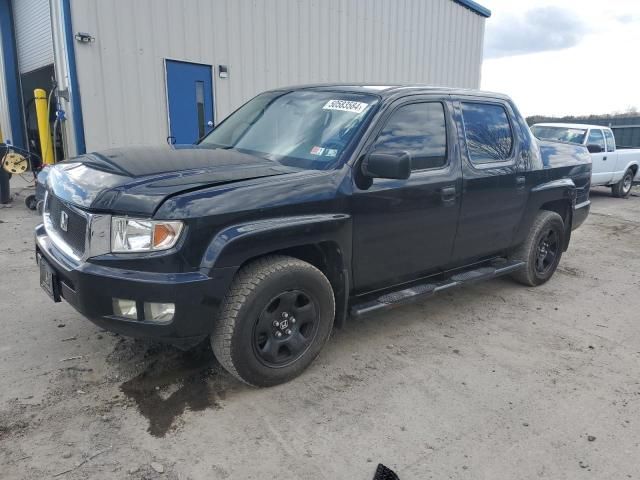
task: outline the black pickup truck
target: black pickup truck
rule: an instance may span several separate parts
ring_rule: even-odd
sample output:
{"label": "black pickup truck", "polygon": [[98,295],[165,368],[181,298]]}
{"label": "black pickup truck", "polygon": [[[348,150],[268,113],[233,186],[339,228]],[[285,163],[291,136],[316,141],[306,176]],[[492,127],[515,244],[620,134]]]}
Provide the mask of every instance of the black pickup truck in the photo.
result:
{"label": "black pickup truck", "polygon": [[251,385],[270,386],[299,375],[319,353],[334,326],[341,326],[347,319],[421,299],[454,286],[507,274],[529,286],[541,285],[553,275],[573,231],[588,217],[591,168],[589,152],[583,146],[537,142],[509,97],[477,91],[411,86],[315,85],[266,91],[245,104],[194,146],[122,148],[88,154],[57,164],[50,172],[42,222],[35,232],[41,284],[56,302],[63,298],[94,323],[120,334],[161,339],[187,348],[209,337],[216,357],[234,376]]}

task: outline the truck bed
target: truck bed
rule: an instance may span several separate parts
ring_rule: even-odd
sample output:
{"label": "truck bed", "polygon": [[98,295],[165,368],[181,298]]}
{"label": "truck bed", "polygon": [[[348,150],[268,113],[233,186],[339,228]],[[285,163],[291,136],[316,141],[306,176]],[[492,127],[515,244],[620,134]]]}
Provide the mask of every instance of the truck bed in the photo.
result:
{"label": "truck bed", "polygon": [[591,172],[592,168],[590,155],[587,149],[580,145],[558,142],[546,141],[538,140],[542,161],[544,166],[549,172],[549,180],[566,178],[570,179],[574,182],[577,191],[576,204],[579,204],[588,201],[591,182]]}

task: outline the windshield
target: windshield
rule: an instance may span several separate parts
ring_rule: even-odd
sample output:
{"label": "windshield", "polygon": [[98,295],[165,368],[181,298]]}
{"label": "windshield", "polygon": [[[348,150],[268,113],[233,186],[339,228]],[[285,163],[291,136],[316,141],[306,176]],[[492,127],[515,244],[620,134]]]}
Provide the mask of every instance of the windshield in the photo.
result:
{"label": "windshield", "polygon": [[203,147],[231,149],[273,160],[295,167],[313,169],[328,169],[338,164],[353,138],[364,124],[364,120],[372,112],[377,101],[377,97],[370,95],[320,91],[299,90],[288,92],[270,92],[257,96],[231,115],[199,143]]}
{"label": "windshield", "polygon": [[583,144],[586,132],[586,129],[578,128],[547,126],[534,125],[531,129],[534,135],[538,138],[544,140],[558,141],[577,144]]}

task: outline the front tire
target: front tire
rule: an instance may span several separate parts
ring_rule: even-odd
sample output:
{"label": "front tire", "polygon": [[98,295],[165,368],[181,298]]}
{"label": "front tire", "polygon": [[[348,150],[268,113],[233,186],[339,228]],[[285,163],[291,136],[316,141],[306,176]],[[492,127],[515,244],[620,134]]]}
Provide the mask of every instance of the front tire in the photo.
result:
{"label": "front tire", "polygon": [[630,193],[632,188],[634,175],[634,171],[630,168],[626,170],[626,171],[622,179],[617,183],[611,187],[613,196],[619,198],[627,198]]}
{"label": "front tire", "polygon": [[31,194],[33,195],[28,195],[25,199],[25,205],[28,209],[32,210],[36,210],[38,202],[35,195]]}
{"label": "front tire", "polygon": [[525,263],[524,267],[512,274],[512,278],[521,283],[528,286],[538,286],[548,281],[556,270],[562,255],[565,238],[565,227],[561,216],[555,212],[547,211],[540,211],[536,217],[526,239],[513,253],[510,257],[513,260],[519,260]]}
{"label": "front tire", "polygon": [[335,313],[335,301],[331,285],[322,272],[310,264],[295,258],[277,255],[273,255],[256,260],[241,268],[234,280],[223,302],[220,315],[211,338],[213,351],[221,365],[238,379],[252,386],[266,387],[284,383],[301,374],[317,356],[331,334]]}

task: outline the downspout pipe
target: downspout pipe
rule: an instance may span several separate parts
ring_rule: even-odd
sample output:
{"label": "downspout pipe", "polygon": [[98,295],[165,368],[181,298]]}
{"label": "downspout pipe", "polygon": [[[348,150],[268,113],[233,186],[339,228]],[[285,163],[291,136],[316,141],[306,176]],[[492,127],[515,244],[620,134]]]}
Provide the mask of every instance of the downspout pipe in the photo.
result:
{"label": "downspout pipe", "polygon": [[70,0],[61,0],[62,14],[64,23],[63,28],[66,54],[67,70],[69,77],[69,97],[72,107],[72,123],[76,147],[76,154],[78,155],[86,153],[84,129],[80,92],[77,74],[75,51],[74,36],[72,26]]}
{"label": "downspout pipe", "polygon": [[8,139],[2,138],[0,142],[7,140],[11,140],[14,145],[23,148],[27,147],[23,129],[20,87],[19,80],[19,75],[12,7],[10,0],[0,0],[0,33],[2,49],[4,72],[4,78],[0,80],[5,83],[11,134],[13,138]]}

